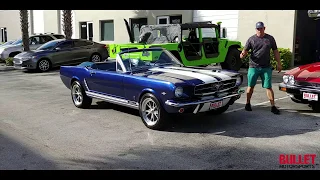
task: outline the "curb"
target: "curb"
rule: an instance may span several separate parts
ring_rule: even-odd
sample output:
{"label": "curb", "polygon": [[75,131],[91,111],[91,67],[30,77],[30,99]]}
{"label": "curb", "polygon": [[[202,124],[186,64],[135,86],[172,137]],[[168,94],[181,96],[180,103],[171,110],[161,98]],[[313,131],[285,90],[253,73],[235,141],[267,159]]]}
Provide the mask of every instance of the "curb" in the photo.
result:
{"label": "curb", "polygon": [[17,70],[13,67],[15,66],[0,66],[0,71],[10,71]]}

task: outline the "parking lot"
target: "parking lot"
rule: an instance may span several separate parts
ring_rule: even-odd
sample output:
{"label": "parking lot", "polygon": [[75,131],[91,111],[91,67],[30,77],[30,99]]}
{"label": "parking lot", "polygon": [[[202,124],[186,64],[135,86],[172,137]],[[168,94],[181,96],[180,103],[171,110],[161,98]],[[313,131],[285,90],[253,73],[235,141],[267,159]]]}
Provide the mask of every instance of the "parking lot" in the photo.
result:
{"label": "parking lot", "polygon": [[[276,104],[281,109],[281,115],[275,115],[270,112],[270,106],[264,90],[259,82],[256,88],[252,100],[253,112],[244,111],[245,94],[223,115],[211,116],[203,114],[192,116],[183,116],[172,123],[171,127],[164,131],[156,131],[146,128],[138,115],[138,111],[94,100],[93,104],[91,109],[79,109],[74,106],[71,99],[70,92],[62,83],[59,76],[59,69],[46,73],[30,73],[18,70],[13,71],[0,71],[0,169],[209,169],[279,169],[279,154],[316,154],[320,157],[320,145],[319,141],[320,133],[320,114],[312,113],[310,108],[306,105],[293,103],[283,92],[278,91],[277,87],[282,78],[280,74],[275,73],[273,83],[275,92]],[[320,164],[320,158],[316,156],[316,163]],[[315,165],[315,169],[320,169],[320,165]]]}

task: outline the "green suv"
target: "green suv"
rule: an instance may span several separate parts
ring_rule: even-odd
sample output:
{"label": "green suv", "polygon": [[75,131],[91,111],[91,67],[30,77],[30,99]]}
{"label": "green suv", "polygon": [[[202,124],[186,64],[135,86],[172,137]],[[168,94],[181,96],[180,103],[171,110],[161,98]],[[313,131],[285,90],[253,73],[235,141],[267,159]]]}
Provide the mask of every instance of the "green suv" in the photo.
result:
{"label": "green suv", "polygon": [[134,42],[134,38],[128,22],[124,19],[131,43],[125,44],[109,44],[109,55],[111,58],[115,58],[116,54],[124,50],[149,48],[156,47],[161,47],[168,50],[186,66],[206,66],[215,63],[220,63],[222,68],[225,69],[238,71],[242,65],[240,57],[240,51],[237,49],[241,47],[241,42],[237,41],[233,41],[226,39],[226,30],[224,27],[221,31],[221,22],[214,24],[207,22],[197,22],[181,24],[151,25],[143,25],[140,30],[139,42]]}

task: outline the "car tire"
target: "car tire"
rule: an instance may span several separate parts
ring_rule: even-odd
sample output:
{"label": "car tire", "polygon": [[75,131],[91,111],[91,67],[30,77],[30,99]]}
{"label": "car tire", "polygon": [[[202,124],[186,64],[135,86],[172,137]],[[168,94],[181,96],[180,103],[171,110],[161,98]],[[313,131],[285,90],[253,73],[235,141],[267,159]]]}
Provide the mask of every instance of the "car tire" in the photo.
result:
{"label": "car tire", "polygon": [[242,65],[242,62],[240,58],[240,51],[236,48],[230,48],[227,54],[225,61],[222,63],[221,64],[222,69],[225,69],[230,70],[239,71]]}
{"label": "car tire", "polygon": [[[157,99],[154,95],[150,93],[147,93],[142,96],[140,101],[139,104],[139,113],[142,120],[145,126],[151,129],[156,130],[161,130],[165,128],[168,123],[169,119],[169,115],[161,105]],[[150,112],[150,107],[154,110]],[[148,115],[148,110],[150,113]]]}
{"label": "car tire", "polygon": [[317,103],[312,103],[311,106],[312,110],[317,113],[320,113],[320,102],[315,102]]}
{"label": "car tire", "polygon": [[214,115],[218,115],[223,113],[228,110],[229,106],[228,104],[224,106],[213,110],[207,111],[207,114]]}
{"label": "car tire", "polygon": [[79,82],[80,81],[74,81],[71,85],[71,97],[73,102],[76,107],[85,109],[90,107],[92,103],[92,98],[88,97],[85,92],[83,88]]}
{"label": "car tire", "polygon": [[41,72],[46,72],[50,70],[52,65],[50,61],[51,60],[45,59],[40,59],[37,64],[37,70]]}
{"label": "car tire", "polygon": [[90,61],[93,62],[101,62],[102,60],[101,55],[97,53],[93,53],[90,58]]}

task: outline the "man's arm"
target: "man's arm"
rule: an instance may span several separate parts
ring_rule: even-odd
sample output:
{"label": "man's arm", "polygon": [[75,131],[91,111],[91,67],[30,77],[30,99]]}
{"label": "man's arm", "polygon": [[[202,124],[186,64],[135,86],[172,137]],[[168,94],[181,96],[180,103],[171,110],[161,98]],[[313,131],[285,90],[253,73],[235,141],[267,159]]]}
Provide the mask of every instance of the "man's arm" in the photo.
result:
{"label": "man's arm", "polygon": [[252,47],[251,48],[251,43],[250,38],[249,38],[246,43],[241,53],[240,52],[240,57],[241,59],[245,57],[248,53],[248,52]]}
{"label": "man's arm", "polygon": [[271,46],[272,49],[274,54],[275,59],[277,62],[277,68],[279,72],[283,69],[282,68],[280,57],[280,53],[279,53],[275,39],[272,37]]}

